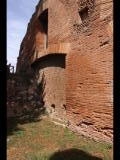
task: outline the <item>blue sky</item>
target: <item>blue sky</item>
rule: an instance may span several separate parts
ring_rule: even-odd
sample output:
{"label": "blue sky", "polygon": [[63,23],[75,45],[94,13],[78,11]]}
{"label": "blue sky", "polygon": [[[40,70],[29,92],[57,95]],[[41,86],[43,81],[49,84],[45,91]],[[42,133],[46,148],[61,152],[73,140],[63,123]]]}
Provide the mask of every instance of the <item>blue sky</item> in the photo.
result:
{"label": "blue sky", "polygon": [[28,23],[31,17],[35,10],[36,5],[38,4],[39,0],[7,0],[7,63],[11,63],[12,65],[16,66],[17,58],[19,54],[20,45],[23,38],[26,32]]}

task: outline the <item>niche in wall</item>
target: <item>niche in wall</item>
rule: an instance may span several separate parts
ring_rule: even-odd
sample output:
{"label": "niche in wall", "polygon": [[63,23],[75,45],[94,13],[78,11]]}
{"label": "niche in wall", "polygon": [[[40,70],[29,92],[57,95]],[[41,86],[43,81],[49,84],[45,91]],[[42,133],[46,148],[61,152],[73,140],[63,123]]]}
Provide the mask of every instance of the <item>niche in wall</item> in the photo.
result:
{"label": "niche in wall", "polygon": [[84,8],[83,9],[79,11],[79,15],[83,23],[88,17],[88,7],[86,7]]}
{"label": "niche in wall", "polygon": [[47,49],[48,45],[48,9],[47,9],[41,13],[39,17],[39,21],[41,25],[41,31],[44,35],[44,43],[43,41],[44,45],[44,49]]}

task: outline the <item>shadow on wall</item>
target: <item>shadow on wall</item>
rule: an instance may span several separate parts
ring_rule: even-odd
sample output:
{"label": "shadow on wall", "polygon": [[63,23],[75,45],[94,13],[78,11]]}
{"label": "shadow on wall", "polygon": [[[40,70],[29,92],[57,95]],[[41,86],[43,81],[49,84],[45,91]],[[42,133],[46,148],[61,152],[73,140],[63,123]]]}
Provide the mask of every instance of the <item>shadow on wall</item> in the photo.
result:
{"label": "shadow on wall", "polygon": [[95,156],[92,156],[92,155],[84,151],[77,149],[72,148],[67,150],[61,151],[59,151],[55,153],[51,156],[49,160],[101,160],[103,159]]}

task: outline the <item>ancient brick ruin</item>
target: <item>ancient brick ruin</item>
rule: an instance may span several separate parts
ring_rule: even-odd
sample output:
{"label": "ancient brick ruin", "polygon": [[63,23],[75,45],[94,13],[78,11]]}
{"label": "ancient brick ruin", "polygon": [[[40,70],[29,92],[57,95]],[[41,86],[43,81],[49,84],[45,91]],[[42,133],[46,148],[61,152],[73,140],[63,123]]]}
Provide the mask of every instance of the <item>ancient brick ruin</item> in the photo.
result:
{"label": "ancient brick ruin", "polygon": [[68,127],[80,134],[96,139],[112,142],[113,128],[113,96],[112,92],[113,88],[113,41],[112,26],[113,22],[112,11],[112,1],[108,0],[41,0],[37,6],[35,11],[28,25],[27,32],[21,44],[17,65],[17,73],[22,72],[23,70],[30,74],[34,73],[37,79],[38,84],[44,81],[43,94],[44,105],[50,116],[57,120],[58,119],[62,122],[67,122]]}

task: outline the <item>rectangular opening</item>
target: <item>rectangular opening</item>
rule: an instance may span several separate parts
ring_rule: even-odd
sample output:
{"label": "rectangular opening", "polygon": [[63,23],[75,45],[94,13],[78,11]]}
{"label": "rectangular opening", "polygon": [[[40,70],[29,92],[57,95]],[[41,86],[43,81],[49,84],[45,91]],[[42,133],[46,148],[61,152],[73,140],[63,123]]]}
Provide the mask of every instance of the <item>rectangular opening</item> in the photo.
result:
{"label": "rectangular opening", "polygon": [[44,43],[43,41],[44,45],[44,49],[47,49],[48,45],[48,9],[44,10],[46,11],[43,11],[39,17],[40,22],[42,26],[42,30],[40,31],[44,33]]}

